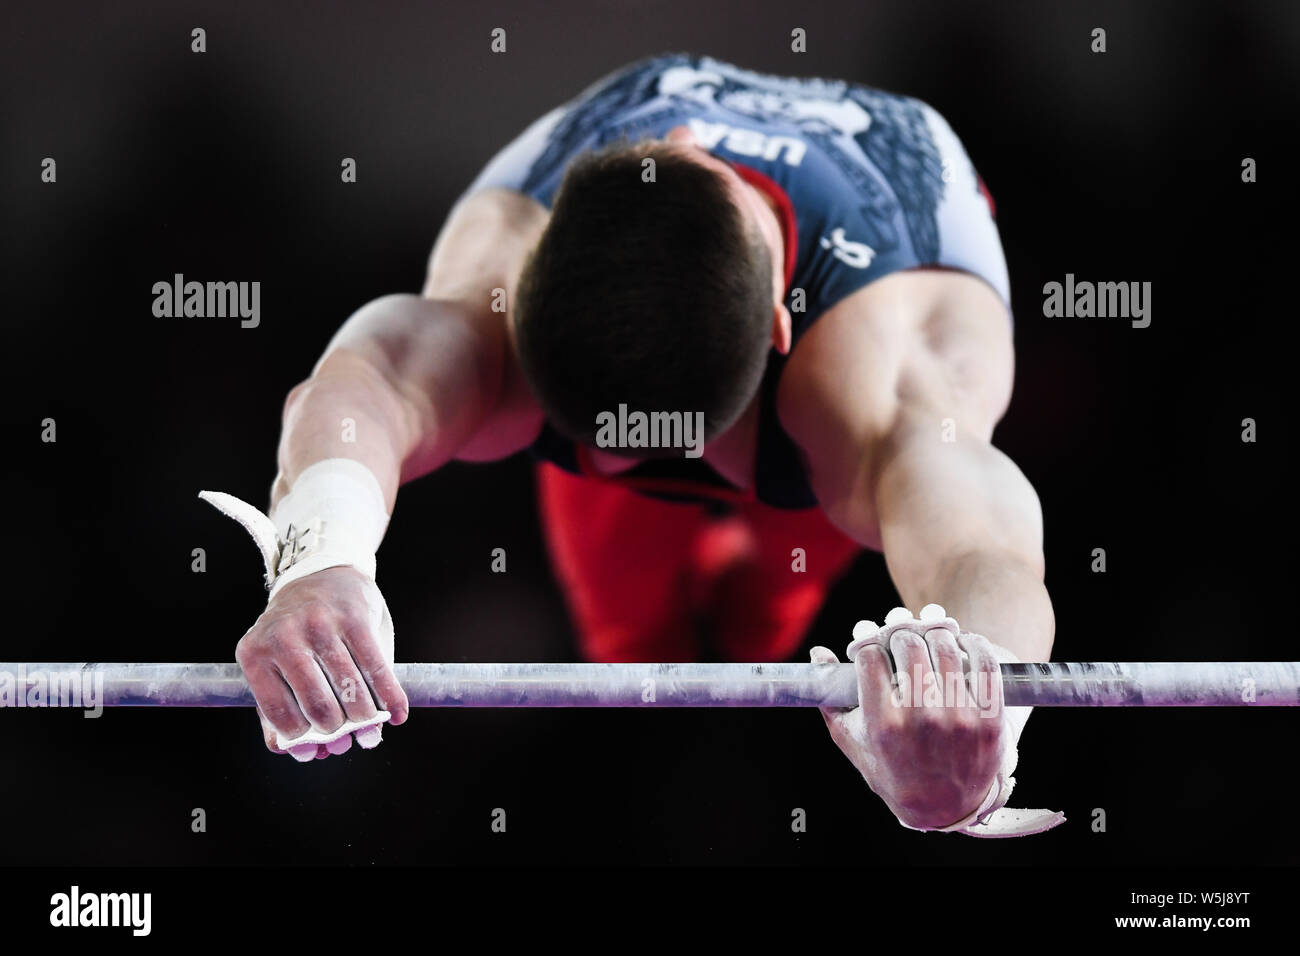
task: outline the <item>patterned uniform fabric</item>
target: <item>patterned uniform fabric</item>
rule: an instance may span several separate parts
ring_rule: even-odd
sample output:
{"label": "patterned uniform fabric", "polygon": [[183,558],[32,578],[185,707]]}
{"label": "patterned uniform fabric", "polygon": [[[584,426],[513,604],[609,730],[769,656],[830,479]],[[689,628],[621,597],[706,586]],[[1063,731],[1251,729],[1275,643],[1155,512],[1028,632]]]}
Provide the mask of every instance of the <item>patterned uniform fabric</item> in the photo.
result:
{"label": "patterned uniform fabric", "polygon": [[[577,154],[626,138],[660,137],[676,125],[688,125],[704,148],[733,164],[750,183],[772,196],[787,215],[787,305],[792,308],[794,343],[831,306],[868,283],[900,270],[932,265],[969,272],[989,283],[1009,306],[1009,281],[988,194],[961,144],[941,115],[919,100],[841,81],[767,76],[707,57],[681,53],[649,57],[615,72],[536,121],[492,159],[465,193],[499,186],[523,192],[549,208],[569,163]],[[763,383],[754,493],[760,501],[781,508],[807,508],[817,504],[794,447],[776,420],[775,389],[787,357],[772,353]],[[693,499],[729,496],[729,484],[699,459],[645,462],[622,477],[625,485],[662,496]],[[578,475],[585,472],[572,443],[547,426],[531,450],[533,455]],[[802,290],[803,311],[795,311],[795,289]]]}

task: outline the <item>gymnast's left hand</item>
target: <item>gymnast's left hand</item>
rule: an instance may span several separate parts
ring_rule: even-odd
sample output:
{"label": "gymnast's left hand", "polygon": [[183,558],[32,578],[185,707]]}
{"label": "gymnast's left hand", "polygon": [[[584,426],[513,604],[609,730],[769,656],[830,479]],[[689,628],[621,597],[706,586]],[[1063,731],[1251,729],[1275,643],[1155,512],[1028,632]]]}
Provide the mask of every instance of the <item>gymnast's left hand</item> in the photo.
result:
{"label": "gymnast's left hand", "polygon": [[[905,608],[892,610],[883,629],[862,621],[855,630],[850,653],[855,653],[859,706],[821,710],[834,741],[903,825],[917,830],[942,829],[963,820],[980,809],[995,786],[1008,731],[1002,713],[1001,673],[988,639],[962,631],[936,605],[928,605],[915,620]],[[825,647],[812,648],[813,663],[836,663],[837,656]]]}

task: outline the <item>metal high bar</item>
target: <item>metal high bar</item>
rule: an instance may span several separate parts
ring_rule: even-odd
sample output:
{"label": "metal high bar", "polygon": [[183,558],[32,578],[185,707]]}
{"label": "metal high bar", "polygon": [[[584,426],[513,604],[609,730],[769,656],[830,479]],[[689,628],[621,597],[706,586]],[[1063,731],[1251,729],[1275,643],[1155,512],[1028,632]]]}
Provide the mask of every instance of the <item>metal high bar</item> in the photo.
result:
{"label": "metal high bar", "polygon": [[[853,664],[761,663],[397,663],[394,670],[413,707],[853,707],[858,703],[855,668]],[[1073,707],[1114,706],[1300,706],[1300,662],[1175,662],[1049,663],[1000,664],[1005,706]],[[94,688],[99,706],[220,707],[252,706],[255,702],[237,663],[116,663],[0,662],[0,703],[25,707],[34,686],[54,687],[54,679]]]}

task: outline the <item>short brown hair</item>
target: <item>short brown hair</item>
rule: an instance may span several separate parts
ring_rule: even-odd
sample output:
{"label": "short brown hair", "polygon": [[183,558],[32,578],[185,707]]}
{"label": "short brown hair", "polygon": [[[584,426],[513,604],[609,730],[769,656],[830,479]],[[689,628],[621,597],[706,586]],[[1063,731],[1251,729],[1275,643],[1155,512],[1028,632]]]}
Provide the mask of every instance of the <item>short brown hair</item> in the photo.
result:
{"label": "short brown hair", "polygon": [[[764,241],[746,222],[720,174],[688,156],[682,148],[658,140],[631,144],[624,142],[580,156],[570,166],[557,193],[547,228],[522,269],[512,313],[522,370],[553,426],[573,440],[594,445],[598,414],[626,403],[631,410],[703,412],[706,441],[738,419],[761,382],[770,343],[772,315],[772,260]],[[643,181],[643,160],[654,158],[655,181]]]}

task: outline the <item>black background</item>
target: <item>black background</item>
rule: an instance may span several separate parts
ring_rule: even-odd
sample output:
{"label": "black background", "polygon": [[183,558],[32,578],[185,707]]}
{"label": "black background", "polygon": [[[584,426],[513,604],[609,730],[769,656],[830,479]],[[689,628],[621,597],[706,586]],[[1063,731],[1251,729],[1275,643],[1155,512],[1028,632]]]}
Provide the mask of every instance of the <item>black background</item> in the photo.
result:
{"label": "black background", "polygon": [[[1294,373],[1284,331],[1295,319],[1292,218],[1300,9],[1289,3],[594,3],[380,4],[49,4],[5,11],[0,37],[0,200],[3,204],[5,626],[0,657],[11,660],[225,660],[264,602],[258,555],[242,531],[194,497],[208,487],[264,504],[272,477],[281,403],[349,313],[379,294],[419,290],[426,257],[450,204],[486,160],[528,122],[621,63],[654,52],[691,49],[764,72],[839,77],[919,96],[948,117],[996,198],[1016,306],[1017,393],[995,440],[1027,473],[1045,503],[1048,582],[1057,610],[1056,660],[1295,659],[1291,580],[1290,414],[1281,403]],[[815,712],[419,712],[375,751],[301,765],[266,752],[251,712],[121,710],[87,721],[78,712],[9,710],[0,715],[0,863],[80,865],[245,863],[1214,864],[1300,862],[1294,819],[1296,714],[1282,711],[1039,711],[1024,734],[1014,805],[1064,809],[1070,822],[1046,836],[1002,842],[903,830],[834,748]],[[450,467],[403,490],[378,564],[403,660],[573,660],[572,633],[541,547],[527,462]],[[262,282],[262,325],[245,331],[235,319],[154,319],[151,285],[174,275]],[[1094,281],[1152,281],[1152,324],[1041,317],[1042,285],[1070,273]],[[857,618],[881,616],[897,601],[878,554],[867,554],[832,597],[810,639],[841,651]],[[358,159],[359,183],[339,182],[341,157]],[[509,573],[489,573],[492,548],[507,548]],[[807,29],[808,53],[790,53],[791,28]],[[190,53],[192,27],[207,29],[208,53]],[[488,51],[495,26],[508,29],[508,53]],[[192,548],[207,549],[208,573],[190,573]],[[45,156],[58,160],[58,184],[39,181]],[[1108,53],[1089,52],[1095,26],[1108,30]],[[1259,183],[1241,183],[1245,156],[1259,161]],[[57,444],[39,441],[43,418],[57,419]],[[1244,417],[1259,421],[1259,442],[1240,441]],[[508,812],[507,834],[489,831],[494,807]],[[193,808],[207,810],[208,833],[190,832]],[[1095,547],[1107,549],[1108,572],[1089,571]],[[807,810],[808,832],[791,833],[793,808]],[[1106,833],[1090,828],[1094,807],[1106,810]]]}

